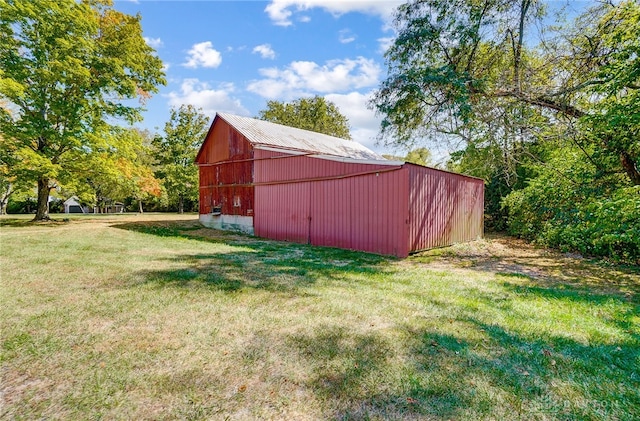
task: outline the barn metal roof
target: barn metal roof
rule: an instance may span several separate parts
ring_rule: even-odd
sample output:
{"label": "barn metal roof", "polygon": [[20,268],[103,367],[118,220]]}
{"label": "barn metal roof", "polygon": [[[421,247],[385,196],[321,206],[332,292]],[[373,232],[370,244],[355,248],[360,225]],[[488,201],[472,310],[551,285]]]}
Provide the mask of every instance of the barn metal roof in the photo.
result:
{"label": "barn metal roof", "polygon": [[361,160],[387,161],[385,158],[357,142],[306,130],[295,128],[261,120],[224,113],[217,113],[217,117],[221,118],[234,127],[254,145],[268,146],[283,149],[317,153]]}

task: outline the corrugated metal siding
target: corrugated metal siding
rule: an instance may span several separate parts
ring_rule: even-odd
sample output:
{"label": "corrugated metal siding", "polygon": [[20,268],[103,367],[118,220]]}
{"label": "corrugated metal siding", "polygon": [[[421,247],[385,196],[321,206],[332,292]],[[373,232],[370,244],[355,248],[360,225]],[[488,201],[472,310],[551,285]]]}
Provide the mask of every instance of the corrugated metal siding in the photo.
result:
{"label": "corrugated metal siding", "polygon": [[254,154],[255,158],[254,172],[256,183],[315,178],[324,178],[379,170],[385,171],[393,168],[389,165],[363,164],[346,162],[342,162],[300,155],[290,155],[279,152],[263,150],[255,150]]}
{"label": "corrugated metal siding", "polygon": [[[328,193],[324,206],[332,207],[331,188],[338,192],[336,199],[344,198],[345,208],[341,210],[339,214],[331,216],[341,221],[344,227],[349,227],[350,236],[347,248],[401,257],[406,257],[408,253],[407,241],[408,227],[408,210],[406,204],[408,200],[408,172],[402,168],[395,171],[387,172],[338,180],[335,186],[327,185]],[[328,218],[314,226],[319,232],[327,230],[331,233],[332,219]],[[331,234],[339,237],[342,231],[335,231]],[[328,211],[321,214],[328,215]]]}
{"label": "corrugated metal siding", "polygon": [[278,240],[305,243],[309,243],[310,219],[310,198],[311,192],[310,183],[292,183],[288,184],[259,186],[255,188],[256,209],[254,219],[254,231],[257,236]]}
{"label": "corrugated metal siding", "polygon": [[[408,207],[408,170],[401,168],[384,167],[385,171],[375,172],[375,166],[368,166],[372,173],[364,174],[359,167],[356,175],[338,179],[318,179],[308,182],[284,182],[266,185],[257,184],[255,189],[256,205],[254,227],[256,235],[276,239],[366,251],[382,254],[403,257],[408,254]],[[287,161],[288,172],[284,176],[295,175],[296,179],[314,165],[313,161],[320,161],[329,167],[335,163],[302,156],[301,160]]]}
{"label": "corrugated metal siding", "polygon": [[409,170],[409,251],[415,251],[477,239],[483,235],[484,190],[484,184],[482,180],[443,171],[409,164],[404,164]]}

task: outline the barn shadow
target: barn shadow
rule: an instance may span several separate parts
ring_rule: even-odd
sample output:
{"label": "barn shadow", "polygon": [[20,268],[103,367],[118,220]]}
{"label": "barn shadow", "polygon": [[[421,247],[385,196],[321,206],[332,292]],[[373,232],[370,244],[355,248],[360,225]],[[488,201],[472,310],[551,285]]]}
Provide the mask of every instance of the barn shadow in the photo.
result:
{"label": "barn shadow", "polygon": [[175,269],[148,270],[140,274],[145,283],[154,284],[164,287],[203,287],[228,292],[234,292],[249,288],[280,292],[295,293],[319,280],[334,281],[360,279],[383,271],[394,258],[347,250],[268,240],[236,233],[204,228],[196,221],[155,221],[115,224],[111,227],[163,237],[173,237],[220,245],[214,253],[207,253],[175,255],[163,260]]}

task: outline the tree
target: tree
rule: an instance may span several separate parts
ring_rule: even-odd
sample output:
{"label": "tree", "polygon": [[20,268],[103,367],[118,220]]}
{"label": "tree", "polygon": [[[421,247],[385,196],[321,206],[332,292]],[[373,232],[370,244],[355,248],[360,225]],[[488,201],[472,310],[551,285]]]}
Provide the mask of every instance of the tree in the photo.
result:
{"label": "tree", "polygon": [[396,156],[392,155],[383,155],[383,157],[390,160],[394,160],[403,161],[411,163],[420,165],[427,166],[431,165],[431,151],[424,147],[419,147],[411,150],[403,157]]}
{"label": "tree", "polygon": [[171,109],[170,120],[165,124],[164,136],[156,136],[153,143],[156,150],[158,167],[157,176],[163,180],[164,186],[171,200],[177,202],[179,213],[183,213],[185,200],[197,200],[199,191],[198,170],[194,162],[198,151],[206,135],[209,125],[208,119],[200,110],[190,105],[183,105],[178,109]]}
{"label": "tree", "polygon": [[348,120],[340,111],[335,104],[319,96],[311,98],[301,98],[289,103],[274,101],[268,101],[266,109],[259,112],[260,119],[276,123],[329,135],[345,139],[351,139]]}
{"label": "tree", "polygon": [[143,100],[157,90],[157,85],[165,83],[161,61],[143,39],[139,16],[130,16],[113,9],[110,0],[0,0],[0,99],[7,101],[14,114],[0,110],[0,131],[6,139],[14,144],[38,187],[38,204],[35,220],[48,219],[47,202],[50,190],[60,183],[69,183],[79,175],[73,170],[79,160],[86,160],[93,152],[98,137],[91,134],[107,132],[111,119],[123,119],[130,123],[139,120],[141,107],[120,101],[137,97]]}
{"label": "tree", "polygon": [[[640,186],[627,186],[613,183],[601,174],[599,168],[575,145],[569,144],[549,151],[546,162],[536,165],[536,176],[530,178],[523,188],[510,192],[502,201],[508,220],[507,228],[510,233],[534,241],[538,244],[556,247],[564,251],[572,250],[591,256],[601,256],[635,265],[640,264]],[[612,174],[608,177],[619,178],[619,174]],[[593,154],[593,149],[589,148],[586,152]]]}
{"label": "tree", "polygon": [[[638,214],[637,194],[640,183],[640,6],[636,1],[596,2],[574,20],[550,22],[545,16],[545,3],[539,0],[414,0],[398,8],[396,16],[397,38],[386,54],[389,71],[370,104],[382,115],[381,138],[389,143],[412,146],[417,138],[456,142],[458,151],[452,153],[448,168],[482,177],[487,181],[485,208],[490,225],[545,244],[630,260],[638,255],[637,236],[624,236],[622,231],[637,229]],[[624,222],[624,229],[615,228],[615,221]]]}
{"label": "tree", "polygon": [[[527,153],[522,144],[544,140],[551,133],[546,129],[553,125],[555,133],[577,142],[596,141],[608,156],[616,156],[615,170],[626,174],[631,184],[640,184],[640,159],[635,142],[601,123],[615,121],[609,113],[619,116],[638,115],[639,64],[640,38],[639,5],[631,0],[615,5],[603,2],[590,9],[571,26],[559,28],[557,33],[535,46],[526,44],[527,30],[535,24],[549,32],[555,29],[543,24],[544,9],[542,1],[526,0],[515,2],[508,0],[415,0],[398,8],[396,20],[398,36],[386,55],[389,65],[389,75],[375,95],[371,104],[382,116],[382,136],[402,145],[414,137],[435,136],[440,138],[452,136],[470,143],[494,143],[500,146],[505,165],[515,169],[520,156]],[[582,136],[565,136],[581,124]],[[589,136],[588,130],[594,130],[595,135]]]}
{"label": "tree", "polygon": [[0,215],[6,214],[6,207],[10,196],[14,193],[16,177],[13,171],[16,162],[15,151],[11,149],[13,145],[5,141],[3,136],[0,134]]}
{"label": "tree", "polygon": [[583,90],[583,94],[593,99],[575,114],[580,118],[580,127],[584,136],[583,141],[596,146],[603,151],[599,157],[591,155],[589,159],[594,161],[601,157],[606,161],[597,165],[601,168],[621,166],[632,183],[638,187],[640,183],[640,3],[627,1],[616,6],[604,5],[581,17],[570,40],[570,44],[577,53],[579,60],[569,62],[577,75],[584,69],[588,69],[587,76],[576,81]]}
{"label": "tree", "polygon": [[544,73],[528,73],[524,78],[522,68],[536,66],[540,59],[523,47],[524,32],[528,24],[540,17],[543,11],[537,1],[513,2],[509,0],[453,1],[426,0],[411,2],[399,7],[396,18],[398,36],[386,55],[389,66],[389,77],[382,83],[371,104],[383,116],[381,138],[396,144],[410,144],[417,138],[461,141],[483,147],[495,145],[504,152],[500,154],[506,168],[514,168],[520,143],[531,140],[537,121],[545,121],[544,116],[537,110],[512,98],[495,94],[507,87],[519,92],[524,89],[537,90],[549,81]]}
{"label": "tree", "polygon": [[81,168],[75,169],[75,173],[85,175],[76,179],[67,188],[86,202],[95,203],[100,210],[104,208],[113,201],[123,201],[127,198],[133,198],[138,201],[139,212],[143,212],[143,201],[153,197],[160,197],[162,190],[160,182],[154,175],[151,166],[150,145],[147,135],[134,128],[127,129],[116,127],[109,133],[104,135],[102,143],[95,141],[93,153],[78,164]]}
{"label": "tree", "polygon": [[405,160],[410,163],[426,166],[430,165],[431,161],[431,154],[430,150],[424,147],[420,147],[412,150],[407,153]]}
{"label": "tree", "polygon": [[138,147],[135,151],[135,164],[131,170],[131,178],[133,185],[131,196],[138,201],[138,209],[140,213],[144,213],[143,205],[143,201],[158,198],[162,195],[163,190],[160,180],[156,178],[152,168],[155,161],[153,154],[153,145],[152,147],[153,138],[150,133],[145,130],[141,131],[135,129],[131,129],[135,137],[141,140]]}

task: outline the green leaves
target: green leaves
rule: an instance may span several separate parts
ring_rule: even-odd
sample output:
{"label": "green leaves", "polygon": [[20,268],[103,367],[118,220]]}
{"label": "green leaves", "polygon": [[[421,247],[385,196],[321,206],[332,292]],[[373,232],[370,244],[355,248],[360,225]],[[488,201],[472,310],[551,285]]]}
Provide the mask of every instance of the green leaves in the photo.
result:
{"label": "green leaves", "polygon": [[[637,247],[622,230],[614,226],[615,221],[626,221],[624,213],[636,209],[628,188],[640,185],[640,6],[636,1],[598,2],[568,24],[543,18],[545,10],[542,1],[470,0],[414,0],[398,8],[396,18],[397,38],[386,54],[389,72],[370,104],[382,115],[381,137],[386,143],[414,147],[417,142],[455,143],[458,151],[452,154],[449,168],[485,178],[488,182],[485,196],[488,226],[503,230],[506,224],[512,233],[548,244],[621,259],[637,259]],[[633,223],[628,229],[639,230]]]}
{"label": "green leaves", "polygon": [[[526,187],[512,192],[504,198],[503,205],[508,213],[509,229],[511,233],[537,242],[541,244],[567,250],[578,251],[586,255],[606,257],[634,264],[640,263],[640,190],[638,186],[630,187],[621,187],[610,179],[603,178],[596,167],[586,158],[584,153],[576,147],[567,147],[554,150],[546,163],[538,165],[538,175],[530,181]],[[617,175],[608,175],[615,179]]]}
{"label": "green leaves", "polygon": [[260,111],[259,116],[260,119],[284,125],[325,134],[345,139],[351,139],[348,120],[340,111],[335,104],[319,96],[311,98],[301,98],[289,103],[274,101],[269,101],[265,110]]}
{"label": "green leaves", "polygon": [[177,203],[179,212],[182,213],[185,200],[196,201],[199,193],[198,170],[194,162],[197,153],[206,135],[209,125],[208,119],[200,110],[190,105],[183,105],[178,109],[172,109],[170,119],[165,125],[164,136],[156,136],[153,143],[156,149],[156,160],[159,165],[156,175],[163,180],[164,186],[172,202]]}
{"label": "green leaves", "polygon": [[0,133],[30,157],[32,176],[39,180],[41,186],[51,186],[49,179],[63,172],[72,175],[75,160],[88,158],[93,152],[92,133],[104,131],[110,118],[123,119],[130,123],[140,119],[140,108],[120,101],[138,97],[143,99],[156,92],[158,85],[165,83],[161,61],[143,39],[139,16],[129,16],[113,9],[109,0],[76,1],[71,0],[4,0],[0,8],[0,100],[4,100],[15,113],[10,116],[5,112],[0,120]]}

